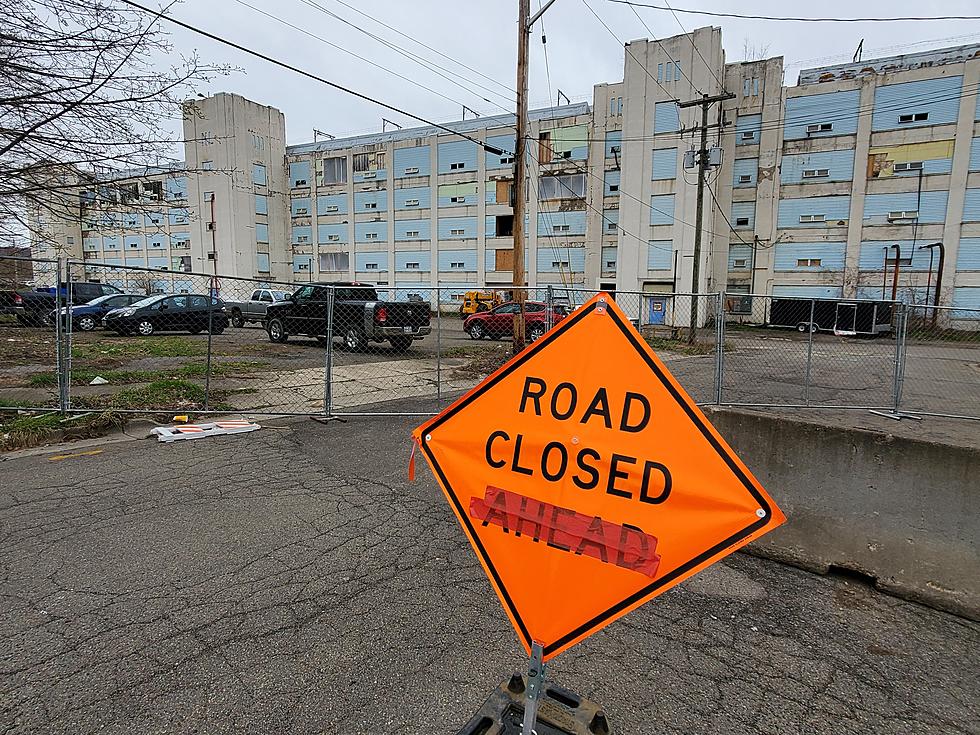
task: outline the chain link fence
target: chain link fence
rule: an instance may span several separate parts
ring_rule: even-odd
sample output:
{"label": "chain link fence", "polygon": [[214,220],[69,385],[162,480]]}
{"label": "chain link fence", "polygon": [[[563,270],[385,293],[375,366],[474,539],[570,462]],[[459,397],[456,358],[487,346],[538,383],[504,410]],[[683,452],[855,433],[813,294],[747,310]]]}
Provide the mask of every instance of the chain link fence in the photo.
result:
{"label": "chain link fence", "polygon": [[[280,282],[72,260],[46,260],[0,256],[0,411],[32,410],[141,412],[161,415],[186,413],[285,414],[333,416],[406,412],[404,399],[431,399],[443,407],[509,359],[519,294],[523,296],[525,338],[532,343],[590,299],[595,291],[557,286],[519,289],[508,286],[456,287]],[[747,294],[684,294],[620,291],[612,296],[695,401],[704,404],[767,407],[851,408],[980,419],[980,310],[911,306],[884,301],[809,299]]]}

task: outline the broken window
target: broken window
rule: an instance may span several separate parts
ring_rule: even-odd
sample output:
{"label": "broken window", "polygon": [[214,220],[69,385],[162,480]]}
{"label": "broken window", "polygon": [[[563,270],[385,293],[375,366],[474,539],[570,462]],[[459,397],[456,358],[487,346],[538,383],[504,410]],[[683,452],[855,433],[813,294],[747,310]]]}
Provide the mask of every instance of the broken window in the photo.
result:
{"label": "broken window", "polygon": [[513,236],[514,215],[498,215],[495,220],[495,232],[497,237]]}

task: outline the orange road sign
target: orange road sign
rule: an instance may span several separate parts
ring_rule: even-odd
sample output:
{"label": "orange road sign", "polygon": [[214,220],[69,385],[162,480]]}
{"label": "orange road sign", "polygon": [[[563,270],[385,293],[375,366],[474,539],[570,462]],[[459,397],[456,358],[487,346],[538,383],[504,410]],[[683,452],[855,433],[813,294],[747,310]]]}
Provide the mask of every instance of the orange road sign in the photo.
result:
{"label": "orange road sign", "polygon": [[545,661],[785,521],[783,514],[609,296],[599,294],[437,416],[416,429],[414,435],[529,654],[533,641],[543,645]]}

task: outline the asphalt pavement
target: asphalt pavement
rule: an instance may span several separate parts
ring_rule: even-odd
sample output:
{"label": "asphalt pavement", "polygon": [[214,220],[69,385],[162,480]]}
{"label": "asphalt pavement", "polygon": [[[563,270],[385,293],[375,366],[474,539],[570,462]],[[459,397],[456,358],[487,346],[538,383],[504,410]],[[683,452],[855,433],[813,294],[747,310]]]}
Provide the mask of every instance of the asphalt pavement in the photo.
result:
{"label": "asphalt pavement", "polygon": [[[375,417],[321,425],[308,419],[267,419],[261,432],[167,445],[148,440],[119,442],[10,458],[0,463],[0,636],[0,733],[453,733],[475,712],[493,688],[527,659],[438,488],[422,465],[416,483],[406,481],[411,418]],[[617,734],[980,733],[980,625],[876,592],[855,580],[822,576],[737,553],[556,658],[548,677],[604,706]]]}

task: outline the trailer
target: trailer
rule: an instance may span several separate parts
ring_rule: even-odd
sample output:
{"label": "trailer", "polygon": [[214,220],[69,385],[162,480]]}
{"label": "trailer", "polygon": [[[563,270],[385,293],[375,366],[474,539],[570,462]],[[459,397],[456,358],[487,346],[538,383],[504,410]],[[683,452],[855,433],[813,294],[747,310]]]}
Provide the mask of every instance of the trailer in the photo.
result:
{"label": "trailer", "polygon": [[884,301],[844,300],[825,299],[781,298],[775,297],[771,301],[768,325],[781,328],[794,328],[803,333],[825,331],[841,336],[852,336],[859,335],[874,336],[891,331],[892,325],[893,302]]}

